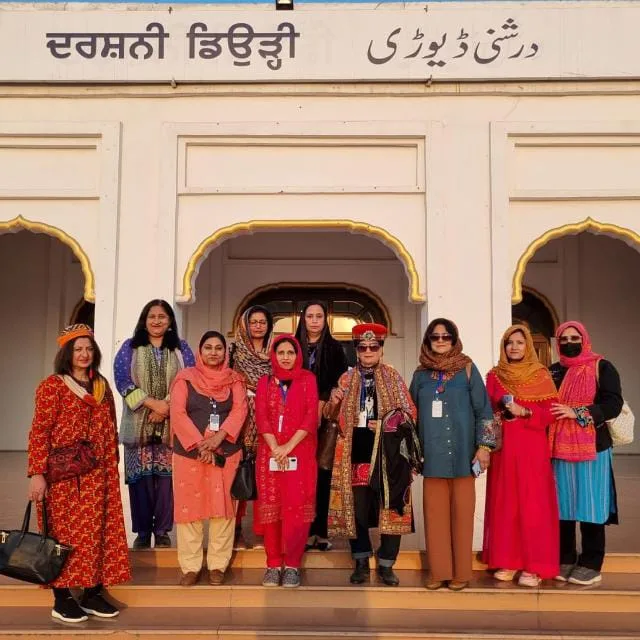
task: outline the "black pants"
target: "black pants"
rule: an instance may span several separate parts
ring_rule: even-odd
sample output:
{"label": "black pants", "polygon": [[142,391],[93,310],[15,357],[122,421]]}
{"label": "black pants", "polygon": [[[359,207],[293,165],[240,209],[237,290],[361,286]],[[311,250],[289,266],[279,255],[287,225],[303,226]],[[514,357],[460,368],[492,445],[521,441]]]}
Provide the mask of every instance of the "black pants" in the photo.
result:
{"label": "black pants", "polygon": [[592,523],[580,522],[580,526],[582,542],[582,551],[578,556],[576,540],[576,521],[560,520],[560,564],[575,564],[600,572],[603,563],[605,552],[605,525]]}
{"label": "black pants", "polygon": [[[352,556],[356,559],[371,557],[373,553],[369,532],[370,515],[376,506],[375,502],[378,498],[369,486],[353,487],[357,539],[350,539]],[[393,566],[399,552],[402,536],[382,534],[380,547],[377,553],[379,566]]]}
{"label": "black pants", "polygon": [[326,539],[328,536],[327,526],[330,495],[331,478],[332,474],[331,470],[325,470],[318,468],[316,500],[316,516],[311,526],[310,535],[314,535]]}

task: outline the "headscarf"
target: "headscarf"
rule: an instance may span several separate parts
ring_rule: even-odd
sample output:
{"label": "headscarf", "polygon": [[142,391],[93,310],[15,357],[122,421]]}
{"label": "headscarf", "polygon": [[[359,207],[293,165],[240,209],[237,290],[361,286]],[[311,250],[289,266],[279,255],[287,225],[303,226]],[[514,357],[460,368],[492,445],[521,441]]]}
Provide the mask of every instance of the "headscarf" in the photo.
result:
{"label": "headscarf", "polygon": [[[536,352],[530,330],[525,325],[516,324],[509,327],[502,337],[499,362],[492,370],[503,386],[517,398],[532,401],[543,400],[557,397],[557,390],[547,368],[540,363]],[[510,362],[506,352],[506,342],[515,332],[521,332],[524,336],[526,344],[524,358],[516,362]]]}
{"label": "headscarf", "polygon": [[[274,376],[280,381],[292,381],[297,379],[301,376],[303,369],[303,361],[302,350],[299,342],[294,336],[287,334],[282,334],[275,339],[271,350],[271,366]],[[281,367],[277,360],[276,349],[284,341],[292,343],[296,352],[296,359],[292,369],[288,370]]]}
{"label": "headscarf", "polygon": [[[259,379],[264,375],[269,375],[271,371],[270,349],[273,338],[272,330],[273,324],[270,312],[265,307],[252,306],[242,315],[235,334],[234,369],[245,375],[248,389],[255,392]],[[267,333],[264,338],[265,347],[264,351],[256,352],[250,335],[248,322],[251,315],[258,311],[264,313],[268,320]]]}
{"label": "headscarf", "polygon": [[310,370],[308,351],[309,342],[305,320],[306,311],[312,306],[319,306],[323,310],[324,316],[324,325],[319,338],[316,343],[317,347],[314,371],[317,374],[320,370],[323,358],[323,353],[326,342],[331,341],[332,337],[329,329],[328,320],[328,310],[326,306],[322,301],[314,300],[305,304],[300,313],[295,335],[302,348],[303,364],[304,368]]}
{"label": "headscarf", "polygon": [[[454,375],[472,363],[472,361],[467,355],[463,353],[463,346],[457,326],[452,321],[443,318],[439,318],[432,321],[429,325],[424,335],[419,358],[420,364],[419,369],[439,371],[452,375]],[[433,328],[439,324],[450,325],[455,330],[452,332],[453,338],[452,347],[448,352],[441,354],[436,353],[431,350],[429,336]]]}
{"label": "headscarf", "polygon": [[[222,402],[228,399],[233,385],[239,381],[243,381],[243,377],[229,367],[229,354],[224,337],[217,331],[207,331],[201,338],[198,351],[196,355],[196,365],[182,370],[174,377],[173,385],[179,380],[189,381],[198,393],[212,398],[218,402]],[[214,368],[205,364],[202,358],[201,351],[202,345],[211,337],[217,337],[225,347],[225,358],[223,364],[218,368]]]}
{"label": "headscarf", "polygon": [[[577,330],[582,337],[582,352],[575,358],[560,355],[560,364],[567,369],[559,390],[560,402],[574,408],[584,407],[593,404],[597,391],[597,365],[602,356],[593,352],[590,337],[584,325],[576,321],[569,321],[560,325],[556,331],[556,339],[559,346],[561,334],[567,329],[571,327]],[[570,461],[594,460],[596,456],[596,434],[594,424],[582,428],[576,420],[564,418],[556,421],[550,427],[549,436],[553,457]]]}

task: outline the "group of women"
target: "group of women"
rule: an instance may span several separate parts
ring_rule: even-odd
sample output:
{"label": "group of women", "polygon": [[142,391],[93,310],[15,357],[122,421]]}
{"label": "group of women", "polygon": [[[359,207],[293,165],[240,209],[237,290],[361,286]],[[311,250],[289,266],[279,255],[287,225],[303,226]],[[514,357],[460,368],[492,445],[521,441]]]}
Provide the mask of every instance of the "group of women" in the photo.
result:
{"label": "group of women", "polygon": [[[231,489],[242,456],[255,456],[257,499],[252,510],[256,543],[267,551],[263,586],[298,587],[304,550],[331,548],[330,538],[348,537],[354,562],[351,582],[358,585],[370,579],[369,560],[374,554],[368,529],[378,527],[377,576],[387,586],[400,583],[393,570],[402,535],[413,532],[411,485],[415,475],[422,474],[425,529],[429,570],[428,589],[464,590],[471,578],[476,476],[488,469],[483,557],[496,579],[536,587],[545,577],[582,584],[599,582],[605,547],[604,525],[618,522],[608,421],[621,413],[620,379],[612,364],[593,352],[588,333],[579,322],[565,322],[556,333],[561,361],[547,370],[538,360],[528,327],[512,325],[503,337],[499,362],[484,381],[464,349],[455,323],[443,317],[432,321],[426,330],[416,371],[409,388],[394,368],[382,362],[387,328],[378,324],[356,324],[352,334],[358,361],[350,369],[341,345],[330,334],[325,304],[313,300],[302,309],[296,335],[274,335],[272,314],[262,306],[251,307],[241,317],[231,349],[221,333],[209,330],[201,337],[196,355],[179,336],[173,309],[163,300],[152,300],[143,308],[132,338],[122,345],[113,363],[116,386],[124,401],[120,432],[136,549],[170,546],[168,534],[176,523],[181,586],[195,585],[203,576],[204,520],[209,521],[205,579],[212,585],[223,584],[233,549],[247,547],[241,530],[247,505],[233,499]],[[54,584],[54,617],[67,622],[83,621],[90,615],[113,618],[119,611],[104,596],[103,587],[127,581],[130,576],[118,478],[118,441],[113,396],[100,370],[100,352],[89,326],[73,325],[61,333],[54,374],[40,383],[29,441],[30,498],[47,509],[51,535],[74,550]],[[49,482],[50,460],[58,448],[87,442],[95,458],[92,466],[63,481]],[[576,522],[581,522],[582,553],[576,553]],[[69,589],[85,588],[78,600]]]}

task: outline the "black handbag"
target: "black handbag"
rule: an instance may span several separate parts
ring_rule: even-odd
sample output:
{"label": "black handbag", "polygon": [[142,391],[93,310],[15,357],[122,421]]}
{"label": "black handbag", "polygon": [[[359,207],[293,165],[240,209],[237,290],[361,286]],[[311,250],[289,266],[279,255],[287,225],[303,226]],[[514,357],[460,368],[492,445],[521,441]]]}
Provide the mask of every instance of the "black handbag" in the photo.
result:
{"label": "black handbag", "polygon": [[36,584],[49,584],[58,577],[72,548],[48,536],[48,525],[45,501],[42,502],[43,526],[41,534],[29,532],[29,528],[31,512],[31,501],[27,505],[21,530],[0,530],[0,573],[12,578]]}
{"label": "black handbag", "polygon": [[255,455],[243,447],[243,457],[238,466],[234,480],[232,484],[230,493],[233,499],[244,501],[254,501],[257,497],[257,491],[255,465]]}

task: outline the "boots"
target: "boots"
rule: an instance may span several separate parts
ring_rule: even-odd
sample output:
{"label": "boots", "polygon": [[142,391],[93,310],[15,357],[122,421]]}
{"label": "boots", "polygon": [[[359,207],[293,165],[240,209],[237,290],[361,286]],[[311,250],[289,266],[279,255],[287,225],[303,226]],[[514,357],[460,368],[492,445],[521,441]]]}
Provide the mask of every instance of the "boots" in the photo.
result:
{"label": "boots", "polygon": [[369,563],[369,558],[360,558],[355,560],[355,568],[350,578],[350,584],[361,584],[369,580],[369,572],[370,568]]}
{"label": "boots", "polygon": [[389,566],[377,566],[377,572],[378,576],[386,586],[399,586],[399,579],[393,570],[393,568]]}

